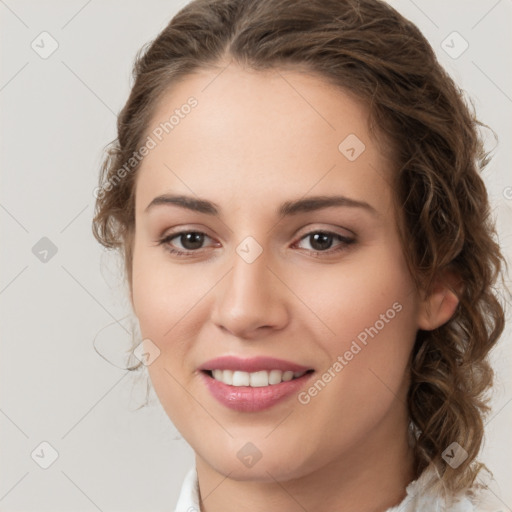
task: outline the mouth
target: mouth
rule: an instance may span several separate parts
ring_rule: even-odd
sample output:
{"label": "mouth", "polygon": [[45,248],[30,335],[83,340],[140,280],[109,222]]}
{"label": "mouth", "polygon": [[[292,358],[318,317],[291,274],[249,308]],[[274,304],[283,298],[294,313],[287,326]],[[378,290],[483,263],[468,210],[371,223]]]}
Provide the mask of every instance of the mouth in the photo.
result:
{"label": "mouth", "polygon": [[[255,413],[269,409],[297,395],[307,384],[314,374],[314,370],[308,370],[297,372],[273,370],[261,370],[254,372],[247,372],[236,370],[203,370],[198,374],[201,376],[206,389],[220,404],[232,410],[243,413]],[[224,378],[228,383],[231,376],[231,384],[225,384]]]}
{"label": "mouth", "polygon": [[260,356],[248,358],[241,358],[234,355],[225,355],[205,362],[197,369],[206,390],[219,402],[225,407],[240,412],[256,412],[271,408],[297,394],[307,384],[315,370],[295,362],[266,356]]}
{"label": "mouth", "polygon": [[204,374],[218,382],[234,387],[250,387],[255,388],[262,387],[275,386],[284,382],[288,382],[294,380],[299,379],[305,375],[315,371],[311,369],[300,371],[295,371],[289,370],[283,371],[279,369],[263,370],[253,372],[249,372],[237,370],[225,369],[214,369],[212,370],[201,370]]}

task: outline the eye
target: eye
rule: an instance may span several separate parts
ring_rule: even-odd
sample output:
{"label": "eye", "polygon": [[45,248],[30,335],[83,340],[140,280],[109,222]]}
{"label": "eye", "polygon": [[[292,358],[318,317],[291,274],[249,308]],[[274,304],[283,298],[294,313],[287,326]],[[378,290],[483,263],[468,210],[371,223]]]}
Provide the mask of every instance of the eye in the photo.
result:
{"label": "eye", "polygon": [[[307,241],[310,245],[314,253],[329,253],[329,254],[345,250],[351,244],[355,243],[355,239],[346,237],[334,232],[324,231],[318,230],[320,231],[312,231],[301,238],[298,244],[303,241]],[[330,249],[337,240],[339,245],[334,245],[334,249]]]}
{"label": "eye", "polygon": [[[166,248],[171,254],[184,255],[196,252],[201,248],[206,238],[211,239],[209,236],[204,233],[196,231],[183,231],[181,232],[172,234],[165,237],[159,241],[159,245],[165,245]],[[177,248],[170,244],[176,238],[181,246]]]}

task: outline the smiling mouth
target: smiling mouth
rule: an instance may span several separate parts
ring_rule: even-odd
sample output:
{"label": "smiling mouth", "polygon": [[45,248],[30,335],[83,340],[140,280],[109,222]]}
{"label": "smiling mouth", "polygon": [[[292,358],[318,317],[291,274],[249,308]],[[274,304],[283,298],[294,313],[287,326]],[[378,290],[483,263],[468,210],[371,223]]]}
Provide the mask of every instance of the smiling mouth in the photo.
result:
{"label": "smiling mouth", "polygon": [[227,370],[215,369],[213,370],[202,370],[202,372],[217,381],[233,387],[260,387],[273,386],[299,378],[314,371],[313,369],[299,372],[275,370],[264,370],[253,372],[249,372],[234,370]]}

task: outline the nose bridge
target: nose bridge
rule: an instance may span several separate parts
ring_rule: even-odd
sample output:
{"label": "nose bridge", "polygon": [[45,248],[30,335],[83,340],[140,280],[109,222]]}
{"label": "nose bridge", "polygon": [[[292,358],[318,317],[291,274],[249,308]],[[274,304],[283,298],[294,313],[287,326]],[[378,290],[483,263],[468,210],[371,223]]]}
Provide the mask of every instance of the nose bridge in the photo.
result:
{"label": "nose bridge", "polygon": [[251,332],[261,327],[281,327],[286,320],[286,310],[285,298],[279,290],[279,284],[276,278],[266,265],[271,266],[269,250],[260,245],[253,237],[246,237],[236,248],[233,255],[231,270],[224,280],[219,294],[217,294],[214,317],[215,322],[238,336],[249,337]]}
{"label": "nose bridge", "polygon": [[255,312],[260,309],[271,300],[272,291],[271,274],[267,267],[269,261],[268,250],[264,250],[262,246],[251,237],[243,240],[237,247],[233,256],[233,261],[232,270],[228,279],[229,289],[227,298],[231,300],[232,304],[241,310],[247,308],[251,305]]}

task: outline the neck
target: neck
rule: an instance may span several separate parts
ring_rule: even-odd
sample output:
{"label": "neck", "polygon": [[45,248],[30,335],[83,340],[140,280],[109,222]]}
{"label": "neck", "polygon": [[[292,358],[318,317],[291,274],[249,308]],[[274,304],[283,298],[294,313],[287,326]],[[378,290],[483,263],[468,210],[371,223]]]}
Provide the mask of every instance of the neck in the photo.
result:
{"label": "neck", "polygon": [[320,506],[325,510],[338,510],[344,512],[385,512],[388,508],[398,505],[406,495],[405,488],[414,478],[413,469],[413,454],[408,442],[407,421],[404,415],[398,429],[395,421],[390,422],[384,430],[378,426],[378,432],[372,433],[367,441],[342,454],[319,469],[301,477],[283,482],[237,481],[219,473],[196,454],[196,463],[201,499],[201,512],[230,512],[250,509],[255,511],[282,512],[301,510],[318,510]]}

